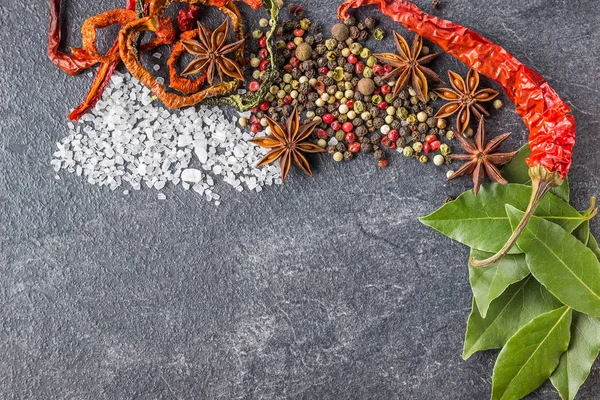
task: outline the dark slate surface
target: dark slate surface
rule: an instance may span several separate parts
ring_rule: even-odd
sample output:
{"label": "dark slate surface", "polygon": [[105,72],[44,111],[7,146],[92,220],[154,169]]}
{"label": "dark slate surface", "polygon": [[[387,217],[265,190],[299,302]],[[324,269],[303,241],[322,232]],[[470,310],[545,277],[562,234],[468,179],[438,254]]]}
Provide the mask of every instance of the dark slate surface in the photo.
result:
{"label": "dark slate surface", "polygon": [[[416,218],[437,208],[446,194],[457,194],[468,187],[468,180],[446,185],[442,170],[394,158],[389,169],[381,170],[365,157],[350,164],[336,165],[326,157],[316,162],[314,179],[293,172],[286,186],[269,189],[260,194],[237,193],[223,185],[224,203],[218,208],[179,188],[166,190],[168,201],[157,201],[156,191],[145,190],[128,196],[86,184],[83,179],[65,174],[57,182],[49,164],[56,142],[66,134],[66,114],[82,97],[91,81],[87,76],[72,78],[57,70],[45,56],[47,7],[44,1],[27,2],[2,0],[0,6],[0,282],[0,397],[4,399],[227,399],[246,398],[367,399],[483,399],[489,396],[494,352],[484,352],[465,362],[459,357],[471,299],[466,272],[467,249],[420,225]],[[596,0],[563,1],[479,0],[447,0],[439,15],[470,26],[498,42],[543,74],[573,107],[580,133],[571,180],[574,205],[585,209],[590,196],[599,194],[600,168],[597,107],[599,103],[600,3]],[[79,45],[78,30],[85,17],[120,5],[122,0],[66,1],[70,44]],[[509,106],[489,123],[489,134],[514,131],[509,148],[524,143],[526,131]],[[305,1],[310,16],[331,26],[337,2]],[[600,389],[600,369],[597,363],[578,398],[595,399]],[[548,384],[531,399],[559,398]],[[467,70],[446,56],[435,67]],[[417,2],[431,12],[429,0]],[[600,234],[600,226],[594,221],[593,231]]]}

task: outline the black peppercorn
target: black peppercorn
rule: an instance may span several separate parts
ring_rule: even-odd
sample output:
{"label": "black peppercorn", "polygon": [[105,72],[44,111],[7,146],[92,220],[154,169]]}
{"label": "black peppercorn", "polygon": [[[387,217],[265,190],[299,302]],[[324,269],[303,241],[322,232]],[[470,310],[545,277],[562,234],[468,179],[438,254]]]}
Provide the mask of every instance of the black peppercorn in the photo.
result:
{"label": "black peppercorn", "polygon": [[373,97],[369,95],[365,95],[363,100],[366,104],[367,103],[371,104],[372,98]]}
{"label": "black peppercorn", "polygon": [[305,42],[310,45],[312,46],[315,43],[314,36],[310,35],[305,38],[304,37],[304,42]]}
{"label": "black peppercorn", "polygon": [[[320,45],[324,40],[323,34],[319,32],[313,34],[315,42],[316,43]],[[315,28],[316,30],[316,27]]]}
{"label": "black peppercorn", "polygon": [[336,151],[336,150],[335,146],[331,145],[328,145],[326,149],[328,154],[331,155],[333,155]]}
{"label": "black peppercorn", "polygon": [[[398,98],[402,100],[408,100],[410,96],[409,95],[409,94],[405,89],[398,94]],[[404,103],[403,104],[404,106]]]}
{"label": "black peppercorn", "polygon": [[383,86],[385,83],[382,78],[383,77],[377,76],[373,78],[375,85],[379,86]]}
{"label": "black peppercorn", "polygon": [[357,28],[359,27],[353,26],[351,27],[350,28],[350,37],[355,40],[359,38],[361,33],[360,29]]}
{"label": "black peppercorn", "polygon": [[312,69],[305,71],[304,75],[308,78],[311,79],[315,77],[316,75],[316,70]]}
{"label": "black peppercorn", "polygon": [[295,68],[291,71],[292,78],[295,80],[297,80],[302,76],[302,72],[299,69]]}
{"label": "black peppercorn", "polygon": [[430,117],[434,117],[433,116],[435,113],[434,108],[430,106],[427,106],[425,110],[426,114]]}
{"label": "black peppercorn", "polygon": [[327,68],[330,70],[334,70],[338,65],[336,61],[328,61],[327,64]]}
{"label": "black peppercorn", "polygon": [[390,123],[390,128],[393,130],[400,130],[402,126],[400,121],[398,120],[393,120],[391,124]]}
{"label": "black peppercorn", "polygon": [[352,80],[353,75],[352,73],[344,72],[343,77],[344,81],[348,82]]}
{"label": "black peppercorn", "polygon": [[[315,111],[315,115],[319,116],[323,117],[322,116],[326,114],[326,109],[322,107],[318,107]],[[308,103],[311,104],[313,103]]]}
{"label": "black peppercorn", "polygon": [[308,101],[313,102],[315,102],[319,97],[318,93],[312,92],[310,93],[308,93],[307,96]]}
{"label": "black peppercorn", "polygon": [[356,91],[354,94],[354,100],[357,101],[363,101],[363,96],[360,92]]}
{"label": "black peppercorn", "polygon": [[360,80],[358,77],[353,77],[350,82],[351,82],[352,86],[354,86],[354,87],[358,86],[358,84]]}
{"label": "black peppercorn", "polygon": [[426,123],[419,123],[418,126],[418,131],[422,134],[424,134],[428,132],[429,128]]}
{"label": "black peppercorn", "polygon": [[385,126],[385,122],[383,118],[378,117],[373,120],[373,125],[375,129],[380,129],[384,124]]}
{"label": "black peppercorn", "polygon": [[332,78],[327,76],[323,78],[323,82],[326,87],[329,87],[335,84],[335,80]]}
{"label": "black peppercorn", "polygon": [[375,160],[379,161],[385,159],[385,153],[381,150],[376,150],[373,154]]}
{"label": "black peppercorn", "polygon": [[364,30],[362,31],[361,31],[359,36],[358,41],[363,42],[367,41],[369,37],[369,33],[365,30]]}
{"label": "black peppercorn", "polygon": [[372,152],[373,152],[373,146],[369,143],[365,143],[361,145],[361,148],[364,153],[368,154]]}
{"label": "black peppercorn", "polygon": [[395,98],[392,104],[396,109],[397,109],[402,107],[403,101],[401,99],[397,98]]}
{"label": "black peppercorn", "polygon": [[352,16],[349,16],[348,18],[344,20],[344,24],[348,26],[352,26],[356,24],[356,18]]}
{"label": "black peppercorn", "polygon": [[345,64],[343,68],[344,68],[344,72],[351,73],[353,73],[355,69],[355,65],[350,63],[346,63],[348,64]]}
{"label": "black peppercorn", "polygon": [[331,113],[338,112],[339,114],[338,107],[334,104],[328,104],[327,107],[328,112]]}
{"label": "black peppercorn", "polygon": [[420,111],[424,111],[427,107],[428,106],[424,103],[421,102],[417,104],[418,110]]}
{"label": "black peppercorn", "polygon": [[368,129],[364,126],[357,126],[359,127],[355,128],[355,134],[359,137],[363,137],[367,135],[368,133]]}
{"label": "black peppercorn", "polygon": [[381,134],[377,133],[373,133],[370,137],[371,144],[376,145],[374,144],[379,144],[379,143],[381,140]]}
{"label": "black peppercorn", "polygon": [[442,4],[442,0],[432,0],[432,6],[436,9],[437,9],[441,8]]}
{"label": "black peppercorn", "polygon": [[374,128],[373,127],[373,120],[370,119],[365,121],[365,125],[371,132]]}
{"label": "black peppercorn", "polygon": [[431,128],[428,132],[429,135],[437,135],[439,134],[439,130],[436,128]]}
{"label": "black peppercorn", "polygon": [[369,29],[373,29],[377,25],[377,21],[372,17],[366,17],[364,21],[364,25]]}
{"label": "black peppercorn", "polygon": [[344,159],[345,161],[349,161],[353,159],[353,153],[349,151],[345,151],[344,154]]}
{"label": "black peppercorn", "polygon": [[411,108],[411,104],[409,100],[404,100],[403,105],[403,107],[408,109]]}
{"label": "black peppercorn", "polygon": [[290,50],[286,48],[287,49],[282,50],[282,55],[285,59],[289,59],[291,56],[291,52]]}
{"label": "black peppercorn", "polygon": [[437,126],[437,120],[435,118],[431,117],[427,119],[426,124],[431,128],[433,128]]}
{"label": "black peppercorn", "polygon": [[310,102],[305,105],[307,111],[315,111],[317,108],[314,102]]}
{"label": "black peppercorn", "polygon": [[364,122],[361,118],[357,117],[353,119],[352,122],[355,127],[360,127],[362,126]]}
{"label": "black peppercorn", "polygon": [[339,142],[335,145],[335,149],[340,152],[345,152],[346,150],[346,145],[344,143],[340,142]]}
{"label": "black peppercorn", "polygon": [[360,29],[362,31],[366,29],[366,26],[364,22],[359,22],[357,25],[358,29]]}
{"label": "black peppercorn", "polygon": [[399,134],[401,137],[405,137],[409,136],[410,132],[408,128],[404,127],[402,127],[398,129]]}
{"label": "black peppercorn", "polygon": [[335,136],[335,130],[332,128],[330,127],[326,129],[326,132],[328,137],[332,137]]}
{"label": "black peppercorn", "polygon": [[421,133],[417,131],[412,131],[411,133],[411,137],[412,141],[418,142],[421,141]]}
{"label": "black peppercorn", "polygon": [[282,108],[282,113],[287,116],[291,115],[292,111],[293,111],[293,107],[290,105],[284,105]]}
{"label": "black peppercorn", "polygon": [[406,138],[402,137],[401,137],[396,140],[396,144],[397,148],[401,149],[405,147],[407,143]]}

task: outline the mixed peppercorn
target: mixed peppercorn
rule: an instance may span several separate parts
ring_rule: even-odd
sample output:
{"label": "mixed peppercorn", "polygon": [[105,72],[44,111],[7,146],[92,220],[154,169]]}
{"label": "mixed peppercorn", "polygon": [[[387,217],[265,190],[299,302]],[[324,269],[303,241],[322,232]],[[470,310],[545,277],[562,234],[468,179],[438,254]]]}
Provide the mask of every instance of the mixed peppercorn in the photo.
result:
{"label": "mixed peppercorn", "polygon": [[[278,39],[276,43],[283,71],[263,101],[254,109],[251,118],[240,118],[241,125],[249,125],[252,132],[269,131],[268,117],[283,124],[296,107],[305,122],[319,120],[310,140],[324,149],[338,162],[351,160],[360,153],[370,154],[381,167],[388,166],[387,151],[396,150],[405,156],[426,163],[432,158],[437,166],[446,164],[446,156],[451,153],[450,145],[442,142],[453,139],[454,132],[447,129],[446,119],[435,118],[436,111],[431,104],[439,97],[433,92],[419,93],[405,84],[399,87],[398,67],[384,61],[383,55],[373,54],[365,44],[370,38],[382,40],[385,34],[372,16],[358,22],[353,16],[331,27],[331,37],[326,38],[306,16],[302,7],[289,4],[290,19],[283,22],[277,31]],[[255,69],[247,87],[252,92],[260,89],[264,72],[269,64],[265,48],[265,34],[261,28],[252,32],[258,51],[247,61]],[[434,59],[429,49],[422,45],[415,57]],[[259,24],[263,29],[268,26],[268,20],[261,20]]]}

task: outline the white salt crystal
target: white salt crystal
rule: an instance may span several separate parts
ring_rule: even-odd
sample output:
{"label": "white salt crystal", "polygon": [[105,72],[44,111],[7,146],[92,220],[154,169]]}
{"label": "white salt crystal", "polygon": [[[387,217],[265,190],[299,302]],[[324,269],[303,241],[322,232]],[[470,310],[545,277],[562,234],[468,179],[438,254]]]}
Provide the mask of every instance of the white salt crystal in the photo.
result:
{"label": "white salt crystal", "polygon": [[201,181],[202,179],[202,172],[197,169],[192,168],[188,168],[188,169],[183,170],[181,174],[181,180],[188,182],[197,183]]}

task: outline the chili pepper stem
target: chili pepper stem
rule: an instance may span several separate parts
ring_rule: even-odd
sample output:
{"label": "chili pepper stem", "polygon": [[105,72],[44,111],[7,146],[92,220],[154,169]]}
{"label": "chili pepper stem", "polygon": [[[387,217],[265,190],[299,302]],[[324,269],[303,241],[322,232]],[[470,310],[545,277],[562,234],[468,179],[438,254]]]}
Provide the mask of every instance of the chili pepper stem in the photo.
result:
{"label": "chili pepper stem", "polygon": [[524,215],[519,224],[501,250],[493,256],[483,260],[476,260],[475,258],[471,258],[470,266],[477,268],[485,267],[497,262],[503,258],[511,249],[516,243],[543,198],[555,185],[552,179],[548,179],[532,178],[532,195],[529,203]]}

